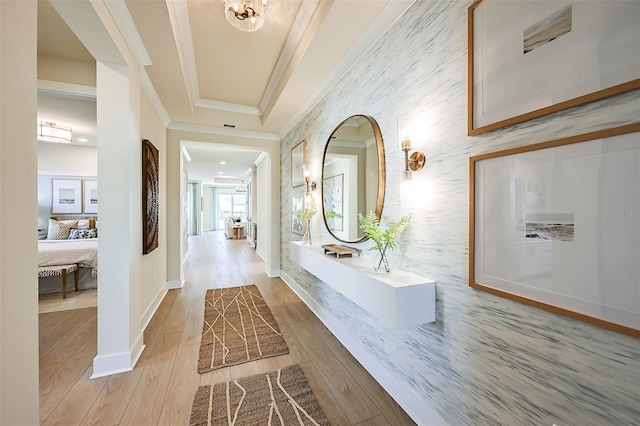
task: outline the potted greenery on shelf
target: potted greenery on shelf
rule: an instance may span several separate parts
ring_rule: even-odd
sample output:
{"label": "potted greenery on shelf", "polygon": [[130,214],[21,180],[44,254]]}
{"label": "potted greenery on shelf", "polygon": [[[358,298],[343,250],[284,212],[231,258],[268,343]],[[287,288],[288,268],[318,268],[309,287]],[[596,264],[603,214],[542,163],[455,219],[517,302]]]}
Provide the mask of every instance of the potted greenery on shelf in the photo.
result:
{"label": "potted greenery on shelf", "polygon": [[377,257],[373,268],[376,272],[384,270],[386,272],[390,272],[390,267],[387,256],[388,252],[394,250],[398,245],[395,237],[405,231],[410,222],[411,214],[404,216],[394,225],[390,228],[385,230],[380,225],[379,220],[375,212],[371,211],[365,216],[358,212],[360,227],[368,238],[376,244],[369,250],[378,250],[379,258]]}

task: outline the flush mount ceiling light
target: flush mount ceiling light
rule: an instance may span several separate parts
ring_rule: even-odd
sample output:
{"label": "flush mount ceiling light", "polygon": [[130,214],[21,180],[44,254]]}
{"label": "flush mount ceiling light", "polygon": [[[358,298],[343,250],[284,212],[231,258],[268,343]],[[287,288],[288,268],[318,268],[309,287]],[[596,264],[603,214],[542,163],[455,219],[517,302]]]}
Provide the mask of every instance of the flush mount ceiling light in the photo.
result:
{"label": "flush mount ceiling light", "polygon": [[263,26],[265,18],[264,14],[267,0],[224,0],[225,8],[225,15],[228,22],[234,27],[246,32],[251,32],[256,31]]}
{"label": "flush mount ceiling light", "polygon": [[38,125],[39,130],[38,135],[40,139],[47,141],[62,143],[72,143],[72,131],[71,127],[62,126],[50,121],[40,121],[39,126]]}

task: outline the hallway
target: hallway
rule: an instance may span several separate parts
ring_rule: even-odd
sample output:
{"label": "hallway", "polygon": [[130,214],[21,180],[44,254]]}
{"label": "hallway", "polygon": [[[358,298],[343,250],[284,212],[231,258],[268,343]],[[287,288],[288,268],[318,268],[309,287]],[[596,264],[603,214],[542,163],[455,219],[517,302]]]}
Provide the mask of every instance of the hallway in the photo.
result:
{"label": "hallway", "polygon": [[[245,240],[226,240],[222,230],[189,237],[189,255],[185,264],[185,288],[169,291],[144,332],[145,350],[133,371],[91,380],[93,358],[96,353],[96,308],[40,314],[40,420],[43,425],[188,425],[193,397],[198,386],[230,380],[276,369],[297,363],[301,366],[318,401],[333,425],[414,425],[408,416],[349,353],[281,279],[266,276],[264,263]],[[272,311],[289,346],[290,354],[228,367],[202,375],[197,372],[197,363],[204,310],[204,296],[206,289],[241,285],[256,284]]]}

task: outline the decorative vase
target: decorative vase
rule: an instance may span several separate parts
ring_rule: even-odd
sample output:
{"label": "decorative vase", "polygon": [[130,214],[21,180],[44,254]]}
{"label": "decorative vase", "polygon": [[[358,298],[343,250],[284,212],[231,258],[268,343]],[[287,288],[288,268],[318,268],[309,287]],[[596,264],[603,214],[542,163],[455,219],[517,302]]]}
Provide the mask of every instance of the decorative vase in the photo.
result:
{"label": "decorative vase", "polygon": [[380,251],[373,256],[373,268],[376,273],[389,273],[391,269],[390,266],[389,257],[385,251]]}
{"label": "decorative vase", "polygon": [[304,244],[309,243],[307,244],[312,245],[311,234],[311,224],[310,220],[307,220],[306,232],[305,233],[303,236],[303,242]]}

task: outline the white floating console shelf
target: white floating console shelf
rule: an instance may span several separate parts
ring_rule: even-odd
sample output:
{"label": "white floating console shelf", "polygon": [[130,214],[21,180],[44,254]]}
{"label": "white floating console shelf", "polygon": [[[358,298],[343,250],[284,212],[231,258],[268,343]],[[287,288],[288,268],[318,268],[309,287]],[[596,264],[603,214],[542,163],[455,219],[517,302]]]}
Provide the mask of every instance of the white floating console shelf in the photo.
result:
{"label": "white floating console shelf", "polygon": [[408,328],[435,321],[435,281],[404,271],[393,269],[389,274],[375,274],[369,257],[336,258],[325,254],[320,245],[311,245],[298,241],[290,242],[290,256],[293,261],[342,294],[386,323],[393,328]]}

